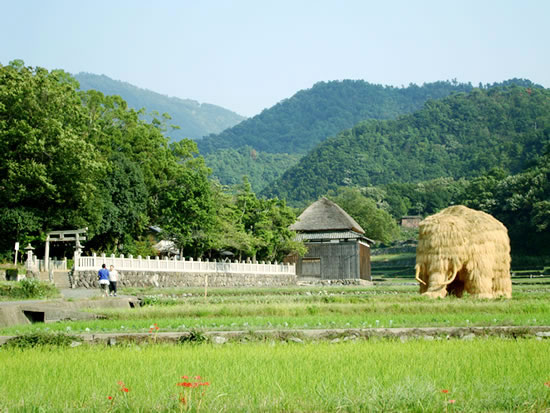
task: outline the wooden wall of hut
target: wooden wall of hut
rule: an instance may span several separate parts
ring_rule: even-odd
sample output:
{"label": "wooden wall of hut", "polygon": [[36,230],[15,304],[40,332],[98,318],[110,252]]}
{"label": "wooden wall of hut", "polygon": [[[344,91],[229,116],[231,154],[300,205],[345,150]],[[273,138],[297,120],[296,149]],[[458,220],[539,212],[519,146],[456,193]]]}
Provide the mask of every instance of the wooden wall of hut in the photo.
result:
{"label": "wooden wall of hut", "polygon": [[313,277],[325,280],[348,279],[360,279],[371,280],[370,265],[370,248],[362,244],[354,242],[324,243],[306,243],[308,250],[307,254],[296,262],[296,272],[299,277]]}

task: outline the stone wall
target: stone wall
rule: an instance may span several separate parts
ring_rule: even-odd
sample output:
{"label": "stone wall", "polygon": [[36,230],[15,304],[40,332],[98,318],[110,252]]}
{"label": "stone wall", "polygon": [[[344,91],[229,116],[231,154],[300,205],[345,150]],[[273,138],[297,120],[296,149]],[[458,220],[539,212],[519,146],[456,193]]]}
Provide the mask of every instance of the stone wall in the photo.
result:
{"label": "stone wall", "polygon": [[[281,286],[296,285],[296,275],[292,274],[251,274],[229,273],[193,273],[153,271],[149,272],[143,271],[123,271],[119,270],[119,287],[144,287],[148,286],[159,287],[204,287],[206,275],[208,275],[208,287],[276,287]],[[72,287],[99,288],[97,276],[97,271],[77,271],[69,275]]]}

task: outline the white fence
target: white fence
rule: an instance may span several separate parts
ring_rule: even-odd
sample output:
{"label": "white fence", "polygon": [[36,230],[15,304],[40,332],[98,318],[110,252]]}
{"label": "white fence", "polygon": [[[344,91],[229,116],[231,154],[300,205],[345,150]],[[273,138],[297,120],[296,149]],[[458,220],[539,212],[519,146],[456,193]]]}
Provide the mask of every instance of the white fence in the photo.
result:
{"label": "white fence", "polygon": [[122,255],[118,257],[101,255],[101,256],[94,255],[90,257],[82,256],[77,258],[75,262],[75,270],[81,271],[92,270],[99,270],[104,263],[108,267],[113,264],[117,270],[128,271],[156,271],[179,272],[227,273],[258,274],[295,274],[295,264],[290,264],[256,262],[200,261],[202,260],[184,259],[179,260],[165,258],[161,260],[156,256],[153,260],[149,257],[143,258],[139,255],[136,259],[132,256],[126,257]]}
{"label": "white fence", "polygon": [[[26,264],[28,268],[32,268],[37,269],[42,272],[49,270],[45,268],[45,263],[43,259],[39,259],[33,255],[30,262],[27,260]],[[49,259],[49,266],[53,271],[62,270],[67,270],[67,260],[65,257],[63,260]]]}

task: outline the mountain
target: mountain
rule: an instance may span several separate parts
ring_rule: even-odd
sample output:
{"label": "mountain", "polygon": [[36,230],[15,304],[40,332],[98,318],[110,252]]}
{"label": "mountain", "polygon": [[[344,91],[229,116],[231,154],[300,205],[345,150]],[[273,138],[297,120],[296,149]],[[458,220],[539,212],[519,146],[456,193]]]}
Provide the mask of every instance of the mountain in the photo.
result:
{"label": "mountain", "polygon": [[[171,117],[169,124],[181,127],[170,132],[170,136],[175,140],[186,138],[199,139],[204,136],[214,133],[218,133],[241,122],[245,118],[227,109],[214,105],[205,103],[201,104],[193,100],[170,97],[148,90],[139,88],[126,82],[114,80],[104,75],[99,75],[88,73],[80,73],[74,76],[79,83],[82,91],[92,89],[100,91],[106,95],[119,95],[127,102],[128,106],[137,110],[145,107],[147,115],[156,110],[159,114],[168,113]],[[150,121],[151,116],[145,115]]]}
{"label": "mountain", "polygon": [[542,149],[550,140],[550,91],[526,81],[518,81],[499,86],[476,89],[469,93],[456,94],[441,100],[429,100],[421,110],[394,120],[376,120],[366,121],[323,142],[300,160],[298,164],[286,171],[283,176],[263,191],[263,195],[285,197],[290,204],[297,204],[316,199],[321,195],[340,186],[356,186],[379,185],[395,182],[418,182],[441,177],[470,177],[481,174],[497,166],[510,173],[517,173],[536,158]]}
{"label": "mountain", "polygon": [[427,100],[442,98],[452,93],[472,91],[472,85],[453,82],[439,82],[429,83],[419,86],[412,84],[407,87],[396,87],[371,84],[362,80],[345,80],[316,83],[311,89],[299,91],[293,96],[260,113],[216,135],[210,135],[197,142],[201,153],[217,178],[224,184],[232,184],[240,181],[243,174],[243,165],[252,164],[251,168],[245,171],[253,187],[256,191],[270,183],[265,177],[279,177],[288,165],[292,165],[309,150],[325,139],[366,119],[392,119],[402,114],[413,112],[421,108]]}

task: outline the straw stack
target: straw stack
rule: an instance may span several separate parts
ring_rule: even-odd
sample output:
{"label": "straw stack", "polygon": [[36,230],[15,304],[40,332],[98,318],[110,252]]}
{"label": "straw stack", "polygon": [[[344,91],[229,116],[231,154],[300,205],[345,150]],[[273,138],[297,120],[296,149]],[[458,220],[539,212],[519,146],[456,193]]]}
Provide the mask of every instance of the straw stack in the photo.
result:
{"label": "straw stack", "polygon": [[510,259],[510,243],[506,227],[489,214],[462,206],[452,206],[421,221],[419,229],[419,239],[416,258],[416,277],[420,284],[420,293],[435,297],[444,297],[449,293],[461,297],[464,291],[479,298],[511,297]]}

